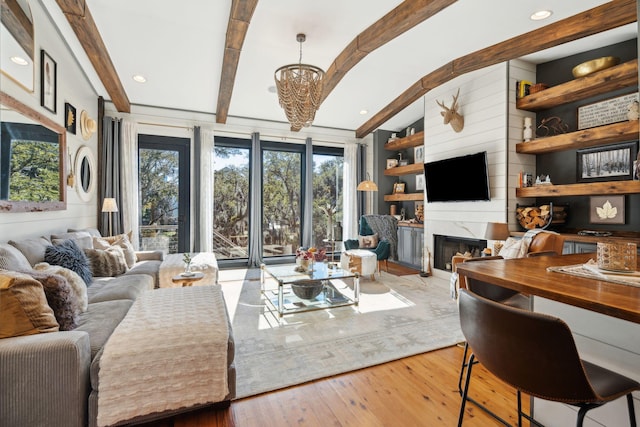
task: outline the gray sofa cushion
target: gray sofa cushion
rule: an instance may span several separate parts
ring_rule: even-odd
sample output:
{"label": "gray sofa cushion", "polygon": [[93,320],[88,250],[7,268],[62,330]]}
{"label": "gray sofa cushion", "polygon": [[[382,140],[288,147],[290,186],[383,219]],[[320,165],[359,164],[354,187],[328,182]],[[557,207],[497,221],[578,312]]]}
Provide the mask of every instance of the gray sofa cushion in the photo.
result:
{"label": "gray sofa cushion", "polygon": [[143,261],[138,261],[135,266],[125,273],[124,276],[132,275],[145,274],[151,276],[153,279],[153,284],[154,288],[159,288],[159,271],[162,261],[158,260],[145,260]]}
{"label": "gray sofa cushion", "polygon": [[153,290],[154,284],[152,276],[143,274],[131,275],[127,274],[113,278],[99,278],[94,280],[91,286],[87,289],[89,302],[94,303],[105,301],[120,300],[126,300],[133,301],[143,292],[149,290]]}
{"label": "gray sofa cushion", "polygon": [[22,271],[32,269],[29,261],[20,250],[13,246],[7,243],[2,243],[0,246],[0,269]]}
{"label": "gray sofa cushion", "polygon": [[89,304],[87,311],[79,315],[78,326],[74,331],[83,331],[89,333],[92,360],[104,345],[114,330],[125,316],[133,302],[132,300],[118,300],[114,301],[107,301]]}
{"label": "gray sofa cushion", "polygon": [[44,261],[45,253],[46,248],[52,243],[49,240],[43,237],[27,239],[17,241],[11,240],[8,243],[21,251],[23,255],[27,258],[31,266]]}

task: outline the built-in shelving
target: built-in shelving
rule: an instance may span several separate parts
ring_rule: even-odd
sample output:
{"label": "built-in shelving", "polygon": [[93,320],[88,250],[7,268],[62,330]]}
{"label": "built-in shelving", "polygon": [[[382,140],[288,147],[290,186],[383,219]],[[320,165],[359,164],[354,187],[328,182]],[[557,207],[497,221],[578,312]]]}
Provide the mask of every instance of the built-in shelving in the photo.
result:
{"label": "built-in shelving", "polygon": [[[419,146],[424,144],[424,130],[411,135],[389,142],[384,145],[385,150],[394,151],[399,151]],[[389,176],[396,176],[413,175],[423,173],[424,169],[423,163],[412,164],[385,169],[384,175]],[[423,191],[418,193],[397,193],[384,196],[384,201],[389,202],[414,201],[424,201]]]}
{"label": "built-in shelving", "polygon": [[625,194],[640,193],[640,181],[609,181],[605,182],[583,183],[560,185],[541,185],[530,187],[520,188],[516,188],[516,197],[550,197],[571,196],[588,195]]}
{"label": "built-in shelving", "polygon": [[416,163],[412,164],[403,166],[392,167],[394,168],[385,169],[384,175],[389,176],[401,176],[411,174],[416,174],[424,172],[424,168],[423,163]]}
{"label": "built-in shelving", "polygon": [[640,128],[638,121],[626,121],[597,127],[538,139],[531,141],[516,144],[516,152],[526,154],[538,154],[547,153],[598,146],[636,139],[638,139]]}
{"label": "built-in shelving", "polygon": [[[633,60],[541,91],[516,100],[516,107],[523,110],[539,111],[560,105],[570,103],[616,90],[638,86],[638,68],[637,59]],[[640,129],[638,121],[625,121],[538,139],[516,144],[516,153],[539,154],[599,146],[638,139]],[[640,181],[608,181],[557,185],[543,185],[521,188],[516,188],[516,197],[555,197],[568,196],[640,193]]]}
{"label": "built-in shelving", "polygon": [[387,195],[384,196],[384,201],[390,202],[393,201],[422,201],[424,197],[422,192],[418,193],[399,193]]}
{"label": "built-in shelving", "polygon": [[424,131],[420,131],[412,135],[389,142],[383,145],[385,149],[391,151],[400,151],[409,148],[415,147],[424,144]]}
{"label": "built-in shelving", "polygon": [[521,98],[516,101],[516,107],[523,110],[534,111],[544,110],[558,105],[570,103],[601,94],[633,86],[638,84],[638,68],[637,59],[600,71],[587,76],[570,81]]}

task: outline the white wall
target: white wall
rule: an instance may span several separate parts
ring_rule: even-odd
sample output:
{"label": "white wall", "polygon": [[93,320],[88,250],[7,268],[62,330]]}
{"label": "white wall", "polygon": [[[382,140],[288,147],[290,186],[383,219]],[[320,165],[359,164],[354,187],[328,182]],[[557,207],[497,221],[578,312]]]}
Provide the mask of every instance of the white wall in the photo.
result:
{"label": "white wall", "polygon": [[[28,91],[3,74],[0,74],[0,88],[4,92],[45,116],[64,126],[64,105],[67,101],[76,108],[78,118],[82,110],[86,110],[93,119],[97,119],[97,95],[62,40],[39,2],[30,1],[31,9],[35,29],[34,33],[35,71],[33,93]],[[10,239],[51,234],[53,232],[65,231],[69,228],[95,226],[97,219],[97,200],[95,192],[91,200],[84,202],[80,199],[74,188],[67,187],[67,209],[62,211],[19,213],[0,213],[0,241],[4,242]],[[54,114],[40,106],[40,49],[45,50],[57,64],[57,113]],[[67,145],[74,163],[77,150],[84,145],[90,146],[97,160],[97,137],[95,133],[88,141],[83,140],[78,126],[76,135],[67,132]]]}
{"label": "white wall", "polygon": [[[507,114],[508,78],[508,63],[502,63],[457,78],[429,92],[425,97],[425,162],[484,151],[488,152],[488,160],[491,200],[474,202],[425,203],[425,248],[433,255],[433,235],[437,234],[478,239],[483,239],[487,222],[507,222],[507,159],[508,155],[507,134],[508,118]],[[458,102],[465,121],[464,128],[460,133],[455,133],[449,125],[445,126],[436,101],[443,101],[448,107],[460,87]],[[465,180],[476,179],[466,175],[460,170],[460,183],[453,182],[449,185],[464,185]],[[433,269],[434,274],[448,279],[449,273]]]}

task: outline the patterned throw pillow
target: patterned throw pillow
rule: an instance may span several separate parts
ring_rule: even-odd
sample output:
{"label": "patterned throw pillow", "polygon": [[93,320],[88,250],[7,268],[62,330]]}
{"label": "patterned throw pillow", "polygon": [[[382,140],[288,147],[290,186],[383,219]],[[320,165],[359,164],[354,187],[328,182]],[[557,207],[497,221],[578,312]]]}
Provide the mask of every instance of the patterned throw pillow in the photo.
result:
{"label": "patterned throw pillow", "polygon": [[81,277],[88,287],[92,281],[92,275],[89,262],[83,251],[81,250],[73,240],[65,240],[57,245],[48,246],[45,251],[45,262],[46,262],[52,265],[58,265],[74,271]]}
{"label": "patterned throw pillow", "polygon": [[112,246],[105,250],[93,249],[85,249],[85,253],[88,257],[93,275],[97,277],[114,277],[123,274],[127,271],[127,266],[122,248],[118,246]]}
{"label": "patterned throw pillow", "polygon": [[359,248],[370,249],[374,249],[378,246],[379,240],[378,234],[376,232],[375,234],[367,236],[358,236],[359,246]]}
{"label": "patterned throw pillow", "polygon": [[75,293],[75,296],[79,304],[81,312],[87,311],[88,305],[88,301],[87,286],[81,277],[73,271],[64,267],[51,265],[45,262],[34,265],[34,270],[36,270],[50,275],[54,274],[59,275],[65,278]]}
{"label": "patterned throw pillow", "polygon": [[120,234],[120,235],[108,237],[93,238],[93,243],[94,249],[100,249],[105,250],[113,246],[118,246],[122,248],[127,266],[129,268],[133,268],[137,260],[137,256],[130,239],[130,234]]}

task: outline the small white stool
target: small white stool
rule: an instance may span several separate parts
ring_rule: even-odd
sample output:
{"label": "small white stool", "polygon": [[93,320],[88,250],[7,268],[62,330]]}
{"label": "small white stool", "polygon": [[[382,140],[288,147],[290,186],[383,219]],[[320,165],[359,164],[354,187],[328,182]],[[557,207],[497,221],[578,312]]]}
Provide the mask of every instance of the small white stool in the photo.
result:
{"label": "small white stool", "polygon": [[342,252],[340,261],[342,269],[358,273],[362,276],[370,276],[372,280],[375,280],[375,273],[377,269],[377,257],[374,252],[364,249],[354,249]]}

